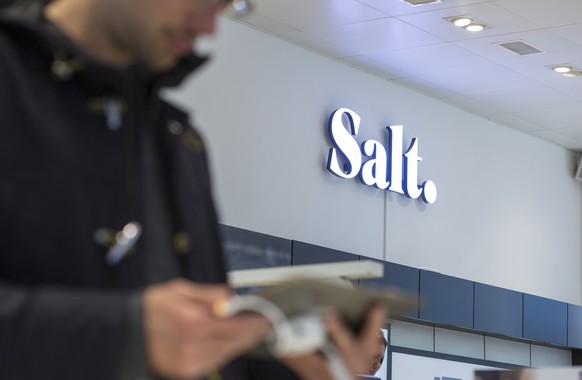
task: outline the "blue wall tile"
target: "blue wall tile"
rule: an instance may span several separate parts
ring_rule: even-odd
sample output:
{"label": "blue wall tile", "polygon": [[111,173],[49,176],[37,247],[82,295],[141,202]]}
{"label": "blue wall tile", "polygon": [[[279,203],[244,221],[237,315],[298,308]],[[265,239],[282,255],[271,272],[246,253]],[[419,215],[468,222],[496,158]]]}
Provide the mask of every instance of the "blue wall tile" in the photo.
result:
{"label": "blue wall tile", "polygon": [[580,306],[570,304],[568,307],[568,347],[582,348],[582,307]]}
{"label": "blue wall tile", "polygon": [[552,343],[566,346],[568,334],[567,329],[567,324],[568,312],[566,303],[527,294],[524,294],[524,326],[523,337],[543,342]]}
{"label": "blue wall tile", "polygon": [[229,270],[260,268],[266,267],[287,266],[291,266],[291,252],[292,244],[291,240],[276,237],[221,224],[220,229],[222,236],[223,245]]}
{"label": "blue wall tile", "polygon": [[523,329],[523,293],[516,292],[510,290],[478,283],[475,283],[474,324],[474,328],[481,331],[499,334],[516,337],[521,337]]}
{"label": "blue wall tile", "polygon": [[420,270],[420,319],[458,327],[469,328],[473,328],[473,282],[444,275],[433,272]]}
{"label": "blue wall tile", "polygon": [[320,264],[323,263],[349,261],[358,261],[360,256],[349,253],[306,243],[298,241],[292,241],[292,265]]}
{"label": "blue wall tile", "polygon": [[[395,287],[407,294],[408,294],[418,297],[419,293],[419,286],[420,270],[410,267],[398,264],[380,261],[361,256],[359,260],[369,260],[382,263],[384,267],[384,273],[382,278],[374,279],[363,279],[359,281],[360,286],[373,289],[378,288]],[[418,318],[419,314],[418,307],[402,315],[406,317]]]}

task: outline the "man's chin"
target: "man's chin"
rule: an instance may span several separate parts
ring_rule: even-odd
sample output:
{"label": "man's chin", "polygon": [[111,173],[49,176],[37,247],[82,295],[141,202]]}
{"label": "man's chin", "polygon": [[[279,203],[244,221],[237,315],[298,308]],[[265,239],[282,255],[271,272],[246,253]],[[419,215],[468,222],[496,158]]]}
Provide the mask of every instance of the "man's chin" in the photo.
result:
{"label": "man's chin", "polygon": [[178,58],[173,58],[175,59],[161,59],[153,61],[146,61],[146,65],[149,70],[156,73],[161,73],[171,71],[177,64],[179,60]]}

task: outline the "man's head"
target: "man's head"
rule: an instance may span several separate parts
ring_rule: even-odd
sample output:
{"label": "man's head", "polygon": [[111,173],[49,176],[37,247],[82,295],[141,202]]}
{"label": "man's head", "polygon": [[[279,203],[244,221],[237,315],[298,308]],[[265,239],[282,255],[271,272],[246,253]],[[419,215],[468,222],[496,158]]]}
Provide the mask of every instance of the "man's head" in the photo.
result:
{"label": "man's head", "polygon": [[368,373],[370,375],[374,375],[382,365],[387,345],[387,341],[384,336],[382,331],[379,331],[375,346],[370,359],[371,361]]}
{"label": "man's head", "polygon": [[232,2],[225,0],[55,0],[47,9],[47,17],[56,23],[67,34],[89,53],[106,62],[123,65],[133,60],[141,60],[153,71],[166,71],[174,67],[180,58],[192,52],[195,39],[202,35],[212,35],[215,30],[217,16],[227,3]]}

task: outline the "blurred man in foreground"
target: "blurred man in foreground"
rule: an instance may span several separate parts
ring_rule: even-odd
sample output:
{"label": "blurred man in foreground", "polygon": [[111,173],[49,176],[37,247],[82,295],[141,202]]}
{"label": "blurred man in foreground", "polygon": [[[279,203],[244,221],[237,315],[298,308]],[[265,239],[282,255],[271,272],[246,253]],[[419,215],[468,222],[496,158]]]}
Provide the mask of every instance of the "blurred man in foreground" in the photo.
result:
{"label": "blurred man in foreground", "polygon": [[[0,379],[150,379],[154,378],[193,379],[208,375],[230,379],[293,378],[290,371],[274,365],[234,359],[264,339],[270,325],[257,315],[241,315],[226,319],[215,318],[211,310],[212,302],[229,297],[203,141],[188,124],[188,116],[158,98],[158,89],[176,85],[206,60],[191,53],[197,36],[214,33],[217,16],[229,1],[217,0],[56,0],[49,2],[24,1],[0,15],[0,271]],[[380,310],[373,310],[363,334],[357,339],[335,319],[328,320],[328,331],[353,373],[365,367],[361,348],[372,343],[384,317]],[[282,359],[295,374],[307,379],[330,379],[323,357],[315,355]]]}

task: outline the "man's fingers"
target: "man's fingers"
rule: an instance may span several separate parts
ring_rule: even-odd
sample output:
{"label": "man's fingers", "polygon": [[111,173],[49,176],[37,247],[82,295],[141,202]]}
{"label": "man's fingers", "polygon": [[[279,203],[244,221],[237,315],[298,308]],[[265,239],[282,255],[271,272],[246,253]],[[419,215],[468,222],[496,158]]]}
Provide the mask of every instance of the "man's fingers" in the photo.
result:
{"label": "man's fingers", "polygon": [[173,374],[190,374],[190,379],[206,370],[218,367],[263,341],[270,328],[269,322],[264,318],[257,316],[241,316],[244,318],[202,320],[204,319],[191,320],[187,323],[176,324],[163,322],[165,325],[163,329],[153,328],[148,331],[146,323],[146,340],[150,359],[153,363],[154,370],[167,376]]}
{"label": "man's fingers", "polygon": [[180,279],[176,279],[167,283],[167,285],[171,290],[184,297],[193,301],[211,303],[219,299],[227,298],[233,293],[227,286],[223,285],[196,284],[190,281]]}
{"label": "man's fingers", "polygon": [[376,344],[379,331],[385,321],[386,313],[382,307],[376,306],[369,311],[366,319],[366,323],[360,335],[357,338],[337,317],[333,315],[326,319],[326,327],[331,338],[340,352],[348,368],[355,373],[365,373],[368,369],[368,359]]}
{"label": "man's fingers", "polygon": [[167,377],[190,378],[201,375],[207,370],[218,367],[234,357],[249,349],[264,339],[270,328],[269,322],[261,316],[252,314],[236,316],[224,319],[217,317],[212,310],[212,304],[217,300],[230,297],[230,289],[224,285],[198,285],[185,280],[176,280],[151,286],[146,289],[143,296],[144,321],[143,325],[149,360],[154,371]]}
{"label": "man's fingers", "polygon": [[346,327],[336,316],[332,315],[326,319],[326,327],[331,338],[343,358],[344,361],[348,368],[354,373],[362,373],[366,368],[366,362],[364,353],[362,352],[359,344],[352,332],[347,329]]}
{"label": "man's fingers", "polygon": [[222,319],[214,318],[200,325],[199,323],[193,323],[191,331],[187,333],[187,337],[198,339],[207,339],[220,341],[239,340],[246,341],[249,337],[258,341],[264,339],[271,327],[269,322],[262,316],[251,314],[253,315],[241,315],[226,319]]}
{"label": "man's fingers", "polygon": [[211,306],[218,299],[227,297],[229,293],[227,286],[211,285],[198,285],[185,280],[174,280],[162,284],[151,286],[144,291],[143,302],[144,312],[146,324],[150,323],[157,330],[191,329],[193,324],[211,319],[214,317]]}
{"label": "man's fingers", "polygon": [[362,344],[368,345],[372,344],[377,341],[378,332],[383,326],[387,316],[384,308],[378,305],[376,305],[370,309],[367,315],[365,324],[361,333],[359,339]]}

